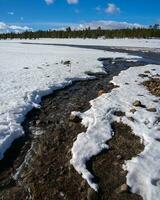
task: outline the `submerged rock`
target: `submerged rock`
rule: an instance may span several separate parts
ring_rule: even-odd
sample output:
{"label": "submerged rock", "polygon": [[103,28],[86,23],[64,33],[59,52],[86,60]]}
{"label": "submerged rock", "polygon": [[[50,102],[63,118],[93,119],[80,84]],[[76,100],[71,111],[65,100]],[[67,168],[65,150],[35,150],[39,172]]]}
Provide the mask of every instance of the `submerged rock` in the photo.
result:
{"label": "submerged rock", "polygon": [[127,184],[123,184],[115,190],[117,191],[115,192],[120,193],[124,193],[129,191],[129,188]]}

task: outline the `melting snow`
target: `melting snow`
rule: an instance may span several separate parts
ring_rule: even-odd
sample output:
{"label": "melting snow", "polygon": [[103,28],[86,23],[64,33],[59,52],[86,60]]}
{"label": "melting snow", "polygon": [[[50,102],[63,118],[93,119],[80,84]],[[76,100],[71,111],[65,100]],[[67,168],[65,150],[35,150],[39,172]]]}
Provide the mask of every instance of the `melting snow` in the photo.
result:
{"label": "melting snow", "polygon": [[[100,51],[65,47],[48,46],[40,45],[39,46],[33,45],[25,45],[12,42],[2,41],[0,43],[0,115],[0,159],[2,159],[4,153],[14,140],[24,134],[21,124],[22,123],[27,112],[34,107],[38,107],[41,100],[41,97],[50,93],[54,90],[65,86],[72,83],[72,81],[77,79],[92,78],[85,74],[86,71],[97,72],[103,72],[102,65],[97,59],[99,57],[124,57],[133,58],[126,54],[112,53]],[[71,63],[71,67],[63,64],[61,60],[65,61],[70,59]]]}

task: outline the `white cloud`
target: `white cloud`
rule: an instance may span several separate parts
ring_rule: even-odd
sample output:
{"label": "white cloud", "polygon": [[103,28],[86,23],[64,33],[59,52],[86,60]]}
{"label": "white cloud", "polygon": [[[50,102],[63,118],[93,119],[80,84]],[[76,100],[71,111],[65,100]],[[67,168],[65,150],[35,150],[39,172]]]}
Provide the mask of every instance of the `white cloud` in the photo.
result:
{"label": "white cloud", "polygon": [[17,33],[27,31],[31,31],[32,29],[27,26],[21,26],[13,25],[9,25],[3,22],[0,22],[0,33],[7,33],[12,32]]}
{"label": "white cloud", "polygon": [[135,23],[131,24],[133,23],[122,22],[110,21],[101,20],[99,21],[94,21],[86,23],[80,24],[72,28],[80,29],[84,29],[90,27],[92,29],[98,29],[96,28],[101,27],[103,29],[109,30],[118,29],[136,28],[139,28],[146,27],[146,26]]}
{"label": "white cloud", "polygon": [[54,3],[54,0],[45,0],[46,4],[49,5]]}
{"label": "white cloud", "polygon": [[[67,3],[70,4],[76,4],[80,1],[78,0],[67,0]],[[45,0],[46,4],[49,5],[53,4],[55,1],[56,0]]]}
{"label": "white cloud", "polygon": [[100,20],[98,21],[84,22],[80,24],[81,23],[65,23],[53,22],[39,23],[33,24],[31,25],[38,26],[47,26],[51,28],[49,29],[56,30],[63,30],[67,27],[71,27],[72,29],[79,30],[85,29],[89,27],[92,29],[97,29],[99,27],[106,30],[120,29],[135,28],[143,28],[141,27],[147,28],[147,26],[135,23],[122,22],[110,21],[104,20]]}
{"label": "white cloud", "polygon": [[120,8],[115,5],[116,4],[110,3],[109,3],[105,11],[106,11],[106,13],[112,14],[119,13],[120,12]]}
{"label": "white cloud", "polygon": [[67,0],[68,4],[77,4],[79,1],[80,0]]}
{"label": "white cloud", "polygon": [[38,26],[44,27],[41,29],[46,29],[47,26],[49,28],[47,29],[56,30],[64,30],[68,27],[71,27],[72,29],[79,30],[85,29],[89,27],[92,29],[96,29],[99,27],[106,30],[122,29],[133,28],[140,28],[145,27],[143,28],[148,28],[148,26],[143,25],[135,23],[120,22],[103,20],[100,20],[98,21],[84,22],[80,24],[81,23],[68,23],[50,22],[44,22],[28,23],[26,24],[22,23],[14,25],[9,25],[3,22],[0,22],[0,33],[16,32],[30,31],[34,29],[28,27],[34,27],[35,30],[37,26],[40,27]]}
{"label": "white cloud", "polygon": [[8,12],[9,15],[14,15],[14,12]]}

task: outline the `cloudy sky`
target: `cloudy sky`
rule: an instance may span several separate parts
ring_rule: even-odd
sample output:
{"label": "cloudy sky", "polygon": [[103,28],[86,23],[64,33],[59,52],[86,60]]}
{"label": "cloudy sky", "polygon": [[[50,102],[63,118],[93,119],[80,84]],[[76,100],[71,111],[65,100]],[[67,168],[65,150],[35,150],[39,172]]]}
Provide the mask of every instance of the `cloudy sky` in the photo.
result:
{"label": "cloudy sky", "polygon": [[25,30],[29,28],[34,30],[41,29],[55,29],[64,28],[69,25],[73,27],[85,27],[89,25],[95,27],[96,27],[100,24],[102,26],[106,28],[117,28],[126,27],[127,25],[131,26],[148,25],[160,22],[160,0],[115,0],[111,1],[105,0],[0,0],[0,31]]}

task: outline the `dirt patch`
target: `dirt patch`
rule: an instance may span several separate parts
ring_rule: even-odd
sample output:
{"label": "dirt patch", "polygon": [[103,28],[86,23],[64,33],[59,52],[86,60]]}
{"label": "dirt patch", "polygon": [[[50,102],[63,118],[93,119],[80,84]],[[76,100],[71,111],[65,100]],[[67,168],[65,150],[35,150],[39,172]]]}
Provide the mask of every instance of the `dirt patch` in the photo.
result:
{"label": "dirt patch", "polygon": [[128,187],[128,191],[124,192],[118,192],[120,187],[121,186],[126,183],[126,176],[127,172],[126,172],[122,169],[122,165],[123,165],[125,160],[128,160],[140,153],[143,149],[143,145],[141,144],[140,143],[140,139],[132,134],[132,132],[131,128],[126,125],[119,123],[114,122],[112,125],[112,129],[113,129],[115,135],[111,141],[110,139],[109,143],[108,143],[110,147],[109,151],[103,153],[98,156],[97,156],[92,159],[92,164],[93,162],[92,168],[94,172],[97,176],[99,180],[99,184],[101,192],[100,195],[100,199],[105,200],[138,200],[142,200],[143,199],[139,196],[131,193],[130,192]]}
{"label": "dirt patch", "polygon": [[143,81],[144,86],[146,86],[148,90],[149,90],[151,94],[159,97],[160,95],[160,78],[153,78],[149,80],[148,80],[144,82]]}

